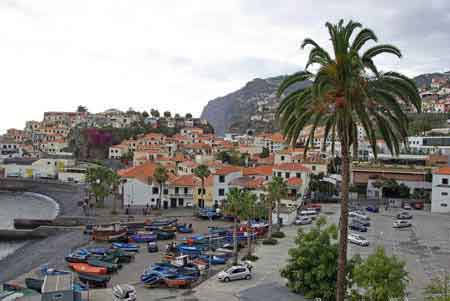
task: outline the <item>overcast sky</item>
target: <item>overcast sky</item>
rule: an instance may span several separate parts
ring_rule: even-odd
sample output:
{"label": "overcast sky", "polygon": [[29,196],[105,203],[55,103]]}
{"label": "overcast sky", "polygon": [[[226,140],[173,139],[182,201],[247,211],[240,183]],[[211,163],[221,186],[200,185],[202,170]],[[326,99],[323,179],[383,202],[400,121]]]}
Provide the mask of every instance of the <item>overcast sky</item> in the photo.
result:
{"label": "overcast sky", "polygon": [[43,111],[74,110],[77,105],[85,105],[92,113],[110,108],[148,110],[152,108],[199,115],[207,101],[238,89],[251,79],[289,73],[304,68],[306,52],[299,49],[300,42],[308,36],[324,44],[328,42],[324,23],[342,18],[358,20],[376,32],[381,43],[393,43],[402,49],[404,56],[403,60],[381,59],[377,61],[384,70],[395,69],[412,76],[422,73],[448,70],[450,58],[450,1],[400,0],[311,1],[293,0],[243,0],[239,1],[191,0],[170,1],[142,0],[0,0],[0,98],[3,105],[0,111],[0,133],[11,127],[23,128],[26,119],[41,120]]}

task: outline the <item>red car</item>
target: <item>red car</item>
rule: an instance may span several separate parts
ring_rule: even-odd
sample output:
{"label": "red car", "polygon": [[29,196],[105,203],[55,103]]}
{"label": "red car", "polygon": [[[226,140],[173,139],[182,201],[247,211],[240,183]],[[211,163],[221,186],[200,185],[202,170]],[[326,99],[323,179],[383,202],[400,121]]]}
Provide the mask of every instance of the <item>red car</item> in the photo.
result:
{"label": "red car", "polygon": [[412,207],[417,210],[423,210],[424,206],[423,202],[414,202],[413,204],[412,202]]}

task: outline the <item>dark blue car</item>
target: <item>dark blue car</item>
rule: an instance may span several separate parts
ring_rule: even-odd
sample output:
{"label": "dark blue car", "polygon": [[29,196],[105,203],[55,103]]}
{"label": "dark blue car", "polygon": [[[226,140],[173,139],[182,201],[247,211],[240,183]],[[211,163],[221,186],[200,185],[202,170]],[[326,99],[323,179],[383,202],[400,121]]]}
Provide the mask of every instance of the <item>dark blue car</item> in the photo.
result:
{"label": "dark blue car", "polygon": [[354,219],[350,222],[353,224],[358,224],[362,225],[366,227],[369,227],[371,225],[369,221],[361,219]]}
{"label": "dark blue car", "polygon": [[351,223],[349,226],[350,229],[354,231],[363,232],[367,232],[367,227],[366,227],[363,225],[359,223]]}
{"label": "dark blue car", "polygon": [[370,206],[366,207],[366,209],[368,212],[377,213],[379,212],[379,208],[375,206]]}

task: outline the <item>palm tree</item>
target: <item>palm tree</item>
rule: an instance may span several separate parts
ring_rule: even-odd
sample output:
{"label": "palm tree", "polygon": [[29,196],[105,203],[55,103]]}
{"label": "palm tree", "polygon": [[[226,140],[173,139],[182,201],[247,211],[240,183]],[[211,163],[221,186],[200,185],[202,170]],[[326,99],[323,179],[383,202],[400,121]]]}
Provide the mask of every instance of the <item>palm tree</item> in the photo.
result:
{"label": "palm tree", "polygon": [[280,217],[280,203],[281,199],[287,197],[287,186],[285,181],[280,177],[274,176],[270,182],[266,185],[267,196],[266,200],[267,200],[269,224],[268,235],[268,239],[271,239],[272,235],[273,220],[272,216],[272,212],[273,204],[276,204],[277,218],[278,232],[280,229],[280,223],[279,225]]}
{"label": "palm tree", "polygon": [[[369,41],[377,42],[377,38],[372,30],[365,28],[358,22],[349,21],[346,25],[342,19],[338,24],[325,23],[331,38],[333,53],[329,53],[312,39],[305,39],[301,46],[312,46],[305,69],[286,78],[278,88],[278,97],[284,97],[278,109],[277,115],[283,134],[288,142],[295,144],[306,125],[311,125],[305,144],[305,154],[318,126],[324,125],[324,142],[331,137],[333,154],[335,139],[338,138],[341,146],[342,174],[342,189],[339,255],[337,281],[337,300],[344,300],[346,283],[345,272],[347,249],[348,204],[350,165],[350,150],[352,146],[357,149],[357,126],[362,126],[375,156],[377,156],[376,139],[378,135],[384,139],[390,151],[395,154],[399,152],[401,143],[406,142],[408,123],[408,118],[401,108],[406,105],[420,111],[421,102],[416,85],[411,79],[397,72],[380,72],[373,61],[376,56],[387,53],[401,58],[401,51],[393,45],[379,44],[362,51],[363,46]],[[306,80],[312,81],[311,85],[303,89],[296,89],[295,84]],[[309,72],[308,67],[316,64],[316,73]],[[288,88],[294,89],[284,96]],[[352,38],[358,28],[359,32]]]}
{"label": "palm tree", "polygon": [[244,194],[244,208],[247,209],[243,212],[243,216],[247,221],[247,257],[251,258],[252,254],[252,235],[253,233],[251,225],[251,221],[255,216],[256,204],[257,196],[254,194],[246,191]]}
{"label": "palm tree", "polygon": [[168,179],[168,173],[166,169],[163,166],[159,165],[155,170],[154,174],[154,178],[155,180],[159,185],[159,199],[157,203],[157,208],[161,208],[162,194],[163,185]]}
{"label": "palm tree", "polygon": [[237,234],[238,224],[238,220],[245,216],[247,211],[246,200],[246,193],[238,188],[231,188],[227,194],[227,199],[225,203],[225,209],[227,213],[233,216],[233,249],[234,257],[233,262],[235,266],[238,261],[238,243]]}
{"label": "palm tree", "polygon": [[202,195],[202,203],[201,201],[202,206],[199,204],[199,208],[200,207],[204,207],[205,197],[205,179],[208,178],[211,173],[210,172],[210,171],[206,165],[202,164],[195,168],[193,171],[196,176],[201,179]]}

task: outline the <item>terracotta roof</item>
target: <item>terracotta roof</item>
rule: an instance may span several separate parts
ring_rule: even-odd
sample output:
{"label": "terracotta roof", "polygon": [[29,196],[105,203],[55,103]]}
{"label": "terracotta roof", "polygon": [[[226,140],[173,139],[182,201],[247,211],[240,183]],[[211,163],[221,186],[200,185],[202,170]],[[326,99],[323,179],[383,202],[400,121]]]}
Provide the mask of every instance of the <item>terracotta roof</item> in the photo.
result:
{"label": "terracotta roof", "polygon": [[300,178],[294,177],[287,179],[287,185],[290,186],[299,186],[303,184],[303,180]]}
{"label": "terracotta roof", "polygon": [[184,155],[180,153],[176,153],[173,159],[174,161],[179,162],[184,161],[185,159]]}
{"label": "terracotta roof", "polygon": [[171,184],[177,186],[196,186],[200,185],[200,179],[193,175],[181,175],[183,176],[179,176],[172,179],[170,181]]}
{"label": "terracotta roof", "polygon": [[184,161],[179,164],[183,164],[181,165],[192,168],[196,168],[198,165],[196,162],[192,161],[187,160],[189,161]]}
{"label": "terracotta roof", "polygon": [[156,164],[152,162],[148,162],[138,166],[120,170],[116,173],[120,176],[124,178],[135,178],[140,180],[143,182],[148,183],[149,179],[149,178],[153,176],[156,168],[158,168]]}
{"label": "terracotta roof", "polygon": [[284,154],[299,153],[303,154],[305,149],[303,148],[288,148],[284,149],[281,153]]}
{"label": "terracotta roof", "polygon": [[229,184],[230,185],[232,185],[246,188],[253,189],[263,187],[265,180],[260,178],[254,179],[250,177],[246,176],[242,177],[240,177],[232,180]]}
{"label": "terracotta roof", "polygon": [[441,167],[443,168],[439,168],[433,171],[433,174],[448,175],[450,175],[450,167]]}
{"label": "terracotta roof", "polygon": [[281,170],[297,171],[310,172],[310,169],[303,165],[304,164],[296,163],[282,163],[274,166],[274,169]]}
{"label": "terracotta roof", "polygon": [[221,168],[217,170],[216,170],[215,174],[218,175],[226,175],[230,173],[237,172],[241,171],[242,169],[241,167],[233,166],[225,166]]}
{"label": "terracotta roof", "polygon": [[244,176],[251,175],[259,175],[268,176],[272,175],[273,167],[274,166],[268,165],[264,165],[266,166],[251,167],[247,168],[243,168],[243,174]]}

